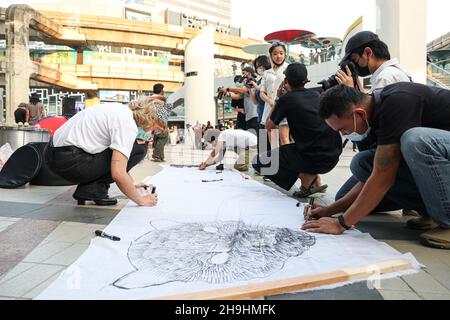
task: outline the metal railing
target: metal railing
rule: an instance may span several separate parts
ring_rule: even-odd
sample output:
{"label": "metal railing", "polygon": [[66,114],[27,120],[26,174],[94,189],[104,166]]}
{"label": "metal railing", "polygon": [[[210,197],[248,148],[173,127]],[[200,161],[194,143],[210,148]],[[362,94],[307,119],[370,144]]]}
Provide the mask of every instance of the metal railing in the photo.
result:
{"label": "metal railing", "polygon": [[[450,71],[446,70],[446,68],[441,67],[436,64],[431,62],[427,62],[427,75],[428,79],[436,84],[441,87],[444,88],[448,89],[450,85]],[[445,62],[445,61],[450,59],[446,59],[446,60],[440,61],[438,62],[440,63]],[[450,66],[450,62],[448,65]],[[446,65],[445,63],[444,66]]]}

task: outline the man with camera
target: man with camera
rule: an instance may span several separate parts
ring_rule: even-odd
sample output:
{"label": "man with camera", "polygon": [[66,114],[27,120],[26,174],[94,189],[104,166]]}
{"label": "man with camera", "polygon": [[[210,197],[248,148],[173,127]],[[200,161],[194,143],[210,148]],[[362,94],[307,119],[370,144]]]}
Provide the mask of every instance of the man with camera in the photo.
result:
{"label": "man with camera", "polygon": [[255,95],[252,84],[255,82],[255,73],[252,67],[243,67],[243,76],[238,79],[236,79],[242,86],[235,88],[219,88],[219,93],[228,93],[233,100],[243,99],[243,103],[245,118],[245,130],[254,130],[253,132],[256,136],[259,129],[257,107],[253,102],[252,97]]}
{"label": "man with camera", "polygon": [[[382,88],[390,84],[398,82],[412,82],[411,75],[401,67],[397,58],[392,58],[386,44],[375,34],[369,31],[362,31],[350,38],[345,49],[345,55],[340,65],[345,65],[345,70],[339,69],[336,76],[337,83],[351,87],[355,87],[353,79],[352,72],[348,66],[348,62],[352,62],[356,65],[357,76],[364,77],[372,75],[370,80],[372,86],[369,92]],[[359,91],[364,92],[363,88],[360,86]]]}
{"label": "man with camera", "polygon": [[[371,131],[376,133],[377,145],[375,150],[362,151],[354,157],[350,167],[358,182],[345,196],[328,207],[316,207],[312,213],[317,220],[306,223],[303,229],[313,232],[340,234],[369,214],[386,200],[397,205],[397,209],[409,208],[418,210],[425,220],[432,221],[426,225],[417,219],[408,220],[407,226],[414,229],[429,230],[420,236],[422,244],[437,248],[450,249],[450,91],[420,84],[402,82],[390,85],[369,95],[343,85],[336,86],[324,93],[321,98],[319,114],[331,128],[344,135],[361,136]],[[341,212],[345,213],[338,220],[330,217],[334,215]]]}

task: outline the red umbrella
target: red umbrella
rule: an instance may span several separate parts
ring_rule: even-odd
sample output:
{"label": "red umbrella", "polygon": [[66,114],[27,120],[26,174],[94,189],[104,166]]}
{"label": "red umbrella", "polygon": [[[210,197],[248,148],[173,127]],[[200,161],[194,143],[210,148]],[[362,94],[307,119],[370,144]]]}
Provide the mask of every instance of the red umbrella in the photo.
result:
{"label": "red umbrella", "polygon": [[297,44],[301,42],[302,40],[313,37],[316,35],[314,33],[306,30],[282,30],[280,31],[274,32],[269,34],[264,37],[264,40],[271,43],[278,41],[284,42],[285,43],[289,45]]}
{"label": "red umbrella", "polygon": [[48,117],[41,120],[36,123],[35,125],[39,125],[41,129],[42,128],[51,130],[52,131],[48,134],[51,136],[55,133],[54,132],[66,122],[68,121],[68,119],[64,117],[60,116],[51,116],[53,117]]}

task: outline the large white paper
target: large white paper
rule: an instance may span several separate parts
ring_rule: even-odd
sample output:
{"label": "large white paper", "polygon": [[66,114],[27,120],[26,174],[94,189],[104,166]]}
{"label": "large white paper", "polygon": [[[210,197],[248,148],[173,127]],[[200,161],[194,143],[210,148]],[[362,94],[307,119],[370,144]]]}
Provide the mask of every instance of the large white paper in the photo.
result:
{"label": "large white paper", "polygon": [[353,230],[339,236],[304,233],[300,228],[304,221],[303,206],[297,207],[297,201],[271,188],[252,180],[245,180],[238,172],[226,171],[219,173],[212,169],[201,171],[195,168],[183,168],[165,167],[163,171],[149,181],[156,186],[159,197],[158,206],[151,208],[138,207],[131,201],[105,229],[106,233],[120,237],[121,241],[115,242],[105,238],[95,238],[86,252],[37,298],[42,299],[133,299],[154,298],[217,289],[332,271],[344,268],[367,266],[389,260],[404,259],[418,269],[418,264],[412,255],[403,255],[386,244],[375,240],[369,235]]}

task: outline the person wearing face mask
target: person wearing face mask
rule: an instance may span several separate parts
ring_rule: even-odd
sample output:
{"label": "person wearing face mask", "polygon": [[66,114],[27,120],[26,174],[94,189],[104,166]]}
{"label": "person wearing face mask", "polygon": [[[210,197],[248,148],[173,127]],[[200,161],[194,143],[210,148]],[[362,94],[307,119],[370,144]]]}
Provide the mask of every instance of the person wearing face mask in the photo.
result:
{"label": "person wearing face mask", "polygon": [[[320,219],[308,222],[302,228],[307,231],[334,234],[341,234],[369,214],[386,199],[397,205],[397,209],[406,208],[416,209],[423,216],[408,221],[407,226],[414,229],[429,230],[420,236],[421,244],[437,248],[450,249],[450,90],[413,83],[401,82],[386,86],[382,91],[376,91],[371,95],[364,94],[353,88],[341,85],[329,89],[321,97],[319,113],[329,126],[336,131],[359,139],[371,131],[375,133],[377,140],[377,146],[375,150],[362,151],[353,158],[350,167],[358,182],[348,194],[328,207],[317,207],[312,210],[313,217]],[[337,219],[330,217],[338,213],[344,213]]]}
{"label": "person wearing face mask", "polygon": [[[390,84],[401,82],[412,82],[411,76],[399,63],[398,59],[391,57],[388,47],[377,35],[369,31],[363,31],[356,34],[349,39],[345,49],[345,55],[341,62],[350,60],[356,64],[359,76],[363,77],[372,75],[370,80],[372,85],[369,93],[381,89]],[[362,151],[376,148],[376,139],[373,133],[368,132],[365,136],[353,136],[345,137],[358,146],[358,150]],[[336,78],[339,83],[350,87],[354,87],[354,82],[350,70],[347,66],[345,72],[339,69]],[[336,194],[336,200],[340,199],[348,193],[357,182],[356,177],[350,177],[347,181]],[[392,211],[397,205],[384,201],[382,206],[378,206],[374,212],[379,212]],[[416,213],[405,207],[404,214],[416,215]],[[362,85],[358,85],[358,90],[364,92]]]}
{"label": "person wearing face mask", "polygon": [[111,103],[95,105],[78,113],[57,130],[46,148],[45,155],[46,163],[51,170],[71,183],[78,185],[73,195],[78,204],[83,205],[88,201],[93,201],[97,205],[105,206],[117,204],[117,200],[108,196],[109,185],[115,182],[123,194],[140,206],[154,206],[157,202],[157,194],[140,195],[138,189],[145,186],[141,184],[134,184],[132,179],[128,172],[146,156],[147,146],[137,141],[149,139],[147,133],[153,131],[163,132],[165,128],[171,110],[164,108],[164,103],[154,97],[142,97],[137,100],[130,102],[128,106],[117,103]]}
{"label": "person wearing face mask", "polygon": [[[358,69],[358,75],[361,77],[372,75],[370,80],[371,86],[369,93],[393,83],[400,82],[413,82],[411,76],[399,63],[397,57],[392,59],[387,45],[375,34],[369,31],[362,31],[350,38],[345,49],[345,55],[341,62],[341,64],[345,61],[351,61],[355,63]],[[339,84],[343,84],[350,87],[355,87],[350,69],[346,66],[346,73],[339,68],[336,79]],[[363,91],[361,87],[360,91]]]}

